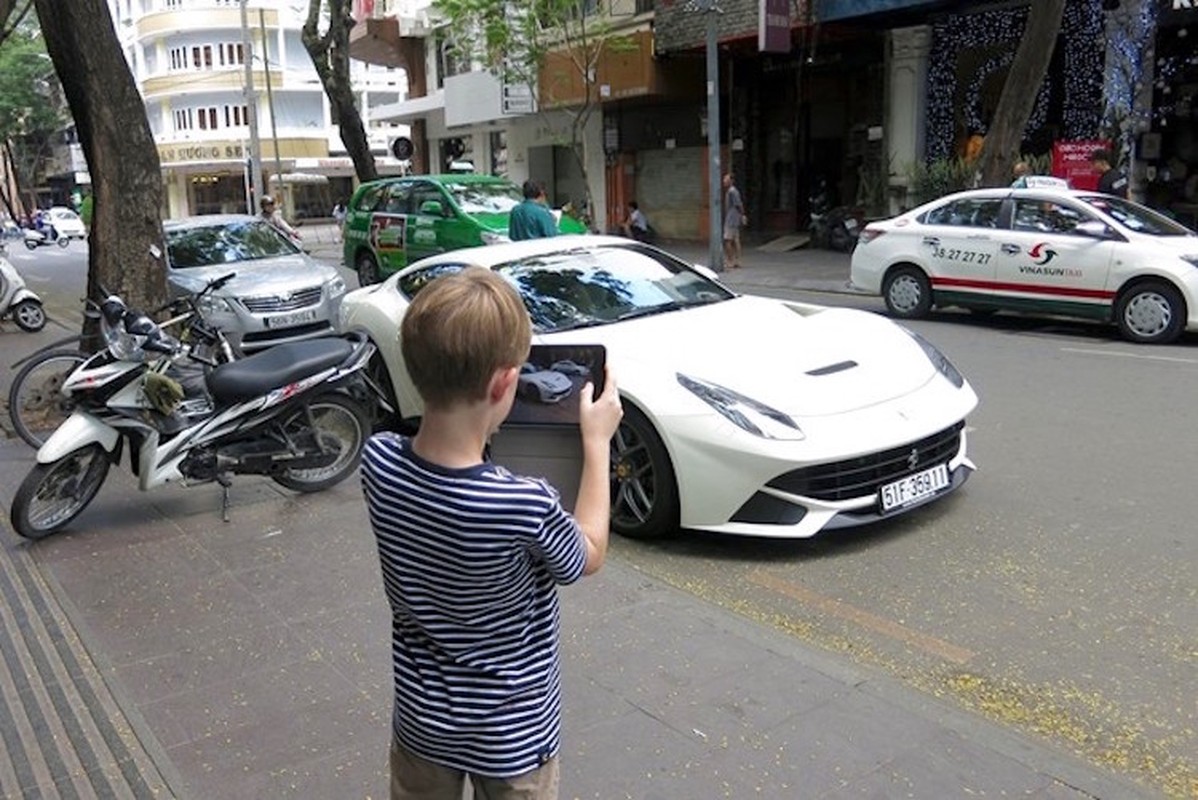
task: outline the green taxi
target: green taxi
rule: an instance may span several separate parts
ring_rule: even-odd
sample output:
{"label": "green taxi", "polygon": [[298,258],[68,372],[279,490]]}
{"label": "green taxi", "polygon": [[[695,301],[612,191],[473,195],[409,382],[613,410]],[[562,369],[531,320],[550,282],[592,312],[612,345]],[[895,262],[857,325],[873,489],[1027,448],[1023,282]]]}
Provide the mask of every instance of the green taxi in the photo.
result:
{"label": "green taxi", "polygon": [[[354,193],[347,207],[343,231],[344,263],[356,270],[361,286],[374,283],[424,257],[456,249],[508,241],[509,211],[523,200],[521,188],[504,178],[473,174],[445,174],[386,178],[362,184]],[[570,216],[556,212],[560,233],[586,233],[585,225]]]}

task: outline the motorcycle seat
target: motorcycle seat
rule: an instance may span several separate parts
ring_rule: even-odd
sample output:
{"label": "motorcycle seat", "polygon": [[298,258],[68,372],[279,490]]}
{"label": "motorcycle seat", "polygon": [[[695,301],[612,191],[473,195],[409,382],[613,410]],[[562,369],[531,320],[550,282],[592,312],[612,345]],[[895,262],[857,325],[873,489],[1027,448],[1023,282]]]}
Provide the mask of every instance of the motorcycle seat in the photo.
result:
{"label": "motorcycle seat", "polygon": [[217,403],[234,403],[251,399],[341,364],[349,357],[353,350],[353,343],[341,338],[323,338],[312,340],[281,344],[239,360],[220,365],[207,374],[207,384],[209,391]]}

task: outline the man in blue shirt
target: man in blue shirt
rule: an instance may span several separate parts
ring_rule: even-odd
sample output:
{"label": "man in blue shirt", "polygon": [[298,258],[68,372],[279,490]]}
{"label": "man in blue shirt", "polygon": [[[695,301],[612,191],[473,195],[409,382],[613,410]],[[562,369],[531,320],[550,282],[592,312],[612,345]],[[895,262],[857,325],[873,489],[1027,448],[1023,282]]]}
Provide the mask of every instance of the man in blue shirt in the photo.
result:
{"label": "man in blue shirt", "polygon": [[523,195],[525,199],[510,212],[509,221],[509,238],[514,241],[556,236],[558,231],[556,221],[552,213],[546,206],[546,194],[543,185],[538,181],[528,180],[523,183]]}

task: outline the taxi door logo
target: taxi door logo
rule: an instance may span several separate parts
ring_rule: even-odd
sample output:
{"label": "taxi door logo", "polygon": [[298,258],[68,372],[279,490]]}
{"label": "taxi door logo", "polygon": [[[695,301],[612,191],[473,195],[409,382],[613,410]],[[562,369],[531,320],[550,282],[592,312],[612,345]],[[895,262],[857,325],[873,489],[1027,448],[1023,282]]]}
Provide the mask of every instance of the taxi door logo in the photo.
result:
{"label": "taxi door logo", "polygon": [[406,247],[406,217],[401,215],[395,215],[375,214],[371,221],[369,238],[372,247],[376,252],[402,250]]}
{"label": "taxi door logo", "polygon": [[1038,266],[1042,266],[1047,264],[1053,260],[1058,253],[1049,247],[1047,243],[1036,243],[1028,252]]}

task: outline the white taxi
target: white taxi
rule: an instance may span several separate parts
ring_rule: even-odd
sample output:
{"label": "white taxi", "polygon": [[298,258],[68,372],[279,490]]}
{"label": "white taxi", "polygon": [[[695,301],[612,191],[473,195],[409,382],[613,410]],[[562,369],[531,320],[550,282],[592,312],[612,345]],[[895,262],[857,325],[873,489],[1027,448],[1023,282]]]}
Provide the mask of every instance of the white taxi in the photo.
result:
{"label": "white taxi", "polygon": [[865,226],[851,260],[851,282],[856,289],[882,295],[891,315],[902,318],[922,317],[933,307],[956,306],[978,311],[1011,310],[1114,321],[1126,340],[1143,343],[1165,343],[1175,340],[1183,330],[1198,330],[1198,234],[1139,204],[1105,194],[1054,188],[971,190],[949,195],[893,218]]}

